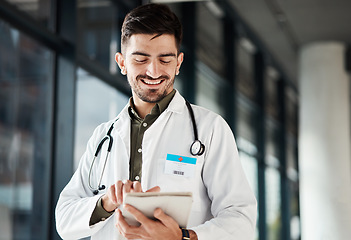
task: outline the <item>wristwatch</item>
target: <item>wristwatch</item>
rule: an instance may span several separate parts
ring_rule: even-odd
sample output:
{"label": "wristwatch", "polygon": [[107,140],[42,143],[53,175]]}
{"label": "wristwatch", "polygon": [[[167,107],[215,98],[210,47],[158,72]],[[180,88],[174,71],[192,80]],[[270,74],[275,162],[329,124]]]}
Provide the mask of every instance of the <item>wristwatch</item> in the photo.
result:
{"label": "wristwatch", "polygon": [[189,231],[187,229],[183,228],[181,228],[182,232],[182,240],[190,240],[190,238]]}

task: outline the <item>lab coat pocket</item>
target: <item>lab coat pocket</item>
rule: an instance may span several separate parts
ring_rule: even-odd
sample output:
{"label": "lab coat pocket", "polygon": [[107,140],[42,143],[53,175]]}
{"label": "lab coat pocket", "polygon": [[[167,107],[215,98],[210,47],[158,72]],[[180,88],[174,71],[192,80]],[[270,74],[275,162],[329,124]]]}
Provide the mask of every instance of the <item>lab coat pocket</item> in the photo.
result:
{"label": "lab coat pocket", "polygon": [[160,187],[162,192],[192,192],[193,196],[193,202],[192,211],[200,211],[201,207],[201,201],[200,197],[205,189],[202,179],[201,175],[204,158],[202,157],[198,157],[196,158],[192,156],[190,157],[171,154],[167,154],[166,157],[158,160],[157,179],[157,183]]}

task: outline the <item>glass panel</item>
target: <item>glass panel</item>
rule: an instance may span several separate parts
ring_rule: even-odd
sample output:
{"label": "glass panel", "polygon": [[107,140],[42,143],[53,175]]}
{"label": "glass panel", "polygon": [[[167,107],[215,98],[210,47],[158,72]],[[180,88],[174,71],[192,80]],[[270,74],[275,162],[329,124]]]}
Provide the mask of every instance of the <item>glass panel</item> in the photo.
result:
{"label": "glass panel", "polygon": [[77,85],[76,105],[75,150],[75,168],[76,168],[81,157],[85,151],[86,145],[95,128],[100,124],[116,117],[128,102],[128,97],[109,86],[100,80],[81,69],[78,69],[77,76],[78,76]]}
{"label": "glass panel", "polygon": [[287,147],[286,151],[287,163],[287,175],[289,179],[296,182],[297,180],[298,182],[298,175],[297,156],[297,145],[296,141],[293,137],[289,136],[287,138]]}
{"label": "glass panel", "polygon": [[[257,163],[257,159],[251,156],[246,152],[241,150],[239,150],[240,159],[245,173],[251,188],[253,191],[256,197],[257,200],[258,198],[258,186],[257,169],[258,167]],[[250,146],[250,143],[247,142],[243,143],[243,139],[237,141],[239,142],[237,143],[241,142],[241,149],[242,149],[250,151],[255,146]],[[259,234],[258,224],[256,224],[256,238],[254,239],[258,239],[258,232]],[[245,145],[246,146],[248,147],[246,149]],[[258,217],[257,220],[258,222]]]}
{"label": "glass panel", "polygon": [[286,115],[287,127],[287,131],[292,134],[297,138],[298,136],[298,100],[296,94],[291,88],[287,88],[286,93]]}
{"label": "glass panel", "polygon": [[174,86],[173,87],[181,93],[183,92],[184,82],[183,78],[179,77],[181,76],[176,76],[174,83]]}
{"label": "glass panel", "polygon": [[290,208],[290,232],[291,240],[296,240],[300,239],[301,232],[300,228],[299,193],[299,176],[298,171],[297,148],[297,143],[295,138],[288,133],[287,144],[287,176],[289,180]]}
{"label": "glass panel", "polygon": [[213,13],[213,4],[205,3],[197,3],[196,36],[196,56],[198,60],[205,64],[209,67],[217,74],[222,77],[226,76],[225,75],[224,70],[225,64],[223,64],[224,55],[223,40],[223,25],[221,19]]}
{"label": "glass panel", "polygon": [[78,51],[88,56],[91,60],[95,60],[99,64],[108,70],[112,73],[119,72],[117,64],[115,62],[115,55],[117,51],[120,51],[120,28],[126,13],[124,12],[109,0],[79,0],[77,5],[78,7],[78,36],[77,43]]}
{"label": "glass panel", "polygon": [[278,157],[279,157],[279,132],[277,128],[275,126],[272,121],[268,120],[266,123],[266,164],[273,167],[279,168],[280,164]]}
{"label": "glass panel", "polygon": [[242,163],[244,171],[251,187],[255,194],[256,198],[258,198],[258,188],[257,169],[257,159],[251,155],[244,151],[247,150],[251,151],[250,150],[250,149],[255,146],[251,146],[247,149],[246,150],[244,146],[251,143],[246,142],[246,144],[243,144],[243,139],[239,139],[237,143],[240,143],[241,147],[239,151],[241,163]]}
{"label": "glass panel", "polygon": [[[243,167],[244,171],[246,175],[250,185],[254,192],[257,200],[259,200],[258,195],[258,175],[257,150],[256,144],[255,119],[255,113],[243,102],[239,102],[237,105],[238,112],[237,131],[236,140],[239,151],[240,157]],[[258,224],[256,224],[256,235],[255,239],[258,239],[259,230],[258,228]],[[256,220],[259,221],[259,215]]]}
{"label": "glass panel", "polygon": [[51,130],[52,123],[51,118],[52,94],[52,67],[53,56],[51,52],[23,34],[0,21],[0,155],[0,230],[2,239],[46,239],[48,228],[48,212],[49,196],[48,192],[50,168]]}
{"label": "glass panel", "polygon": [[196,71],[196,102],[197,104],[217,113],[222,116],[224,116],[224,108],[223,104],[220,104],[221,88],[224,84],[222,79],[221,79],[210,69],[205,65],[201,63],[198,63]]}
{"label": "glass panel", "polygon": [[51,0],[5,0],[8,2],[14,5],[20,10],[25,12],[38,21],[44,25],[48,27],[49,27],[49,23],[51,10]]}
{"label": "glass panel", "polygon": [[256,116],[255,112],[250,109],[244,102],[239,102],[237,105],[237,112],[238,116],[237,125],[237,137],[240,137],[252,143],[256,143]]}
{"label": "glass panel", "polygon": [[299,210],[300,209],[299,204],[299,187],[298,183],[294,182],[290,182],[290,193],[291,197],[290,204],[290,210],[291,214],[290,223],[290,232],[291,240],[296,240],[301,239],[300,217]]}
{"label": "glass panel", "polygon": [[265,97],[266,103],[265,110],[268,115],[276,119],[278,119],[279,109],[278,102],[277,81],[279,76],[275,69],[271,67],[267,67],[265,73]]}
{"label": "glass panel", "polygon": [[281,178],[279,169],[280,167],[280,162],[278,158],[279,154],[279,132],[277,128],[272,121],[268,120],[266,123],[266,149],[265,162],[267,166],[265,170],[266,201],[267,221],[267,234],[269,240],[278,240],[282,238],[280,238],[281,230]]}
{"label": "glass panel", "polygon": [[256,101],[256,86],[254,78],[254,68],[252,48],[251,45],[247,39],[243,39],[237,42],[237,47],[236,45],[237,53],[237,67],[236,65],[237,73],[237,85],[239,92],[243,94],[254,102]]}
{"label": "glass panel", "polygon": [[267,224],[267,232],[268,240],[280,240],[281,227],[281,203],[280,178],[280,174],[278,170],[274,168],[268,167],[265,171],[266,193],[265,192],[266,200]]}

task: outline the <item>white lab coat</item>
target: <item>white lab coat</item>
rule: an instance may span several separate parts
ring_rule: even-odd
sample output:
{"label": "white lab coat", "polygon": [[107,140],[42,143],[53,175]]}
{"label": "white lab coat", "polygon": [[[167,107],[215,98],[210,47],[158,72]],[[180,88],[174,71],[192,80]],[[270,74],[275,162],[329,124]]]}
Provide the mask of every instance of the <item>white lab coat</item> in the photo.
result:
{"label": "white lab coat", "polygon": [[[223,119],[219,115],[198,106],[193,107],[199,138],[205,146],[205,153],[197,158],[194,176],[190,178],[165,174],[165,162],[167,154],[174,154],[184,156],[193,157],[190,153],[190,147],[195,138],[190,116],[183,97],[177,92],[168,107],[145,133],[142,144],[142,188],[146,190],[155,186],[160,186],[162,192],[173,191],[180,191],[193,192],[193,204],[189,219],[188,226],[196,232],[199,240],[228,239],[239,239],[248,240],[254,238],[256,219],[256,200],[249,186],[240,162],[235,141],[231,130]],[[89,221],[98,199],[106,190],[101,191],[95,197],[88,186],[88,176],[90,165],[98,143],[106,134],[114,119],[97,127],[87,145],[87,149],[80,161],[78,168],[70,181],[63,190],[58,201],[56,209],[56,221],[57,231],[63,239],[77,239],[89,236],[93,239],[123,239],[116,228],[114,215],[90,227]],[[119,115],[114,129],[111,134],[114,140],[112,150],[108,160],[102,183],[107,188],[118,180],[129,179],[130,137],[131,122],[126,105]],[[91,183],[96,187],[106,153],[107,144],[103,144],[102,155],[96,160],[99,165],[98,174],[92,174]]]}

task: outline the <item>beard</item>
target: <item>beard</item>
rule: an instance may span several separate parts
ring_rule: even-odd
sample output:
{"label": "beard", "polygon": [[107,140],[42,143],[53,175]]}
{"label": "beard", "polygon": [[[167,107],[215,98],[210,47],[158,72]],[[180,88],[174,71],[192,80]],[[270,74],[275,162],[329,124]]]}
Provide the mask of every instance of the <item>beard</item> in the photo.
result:
{"label": "beard", "polygon": [[[157,103],[170,93],[173,88],[174,83],[175,79],[175,75],[172,77],[165,75],[163,75],[155,79],[150,77],[146,75],[138,75],[135,79],[135,81],[128,81],[131,87],[133,92],[135,93],[138,98],[145,102],[152,103]],[[145,79],[155,81],[161,80],[165,82],[160,83],[163,84],[160,88],[155,89],[157,88],[145,89],[140,86],[140,85],[143,80],[141,79]]]}

